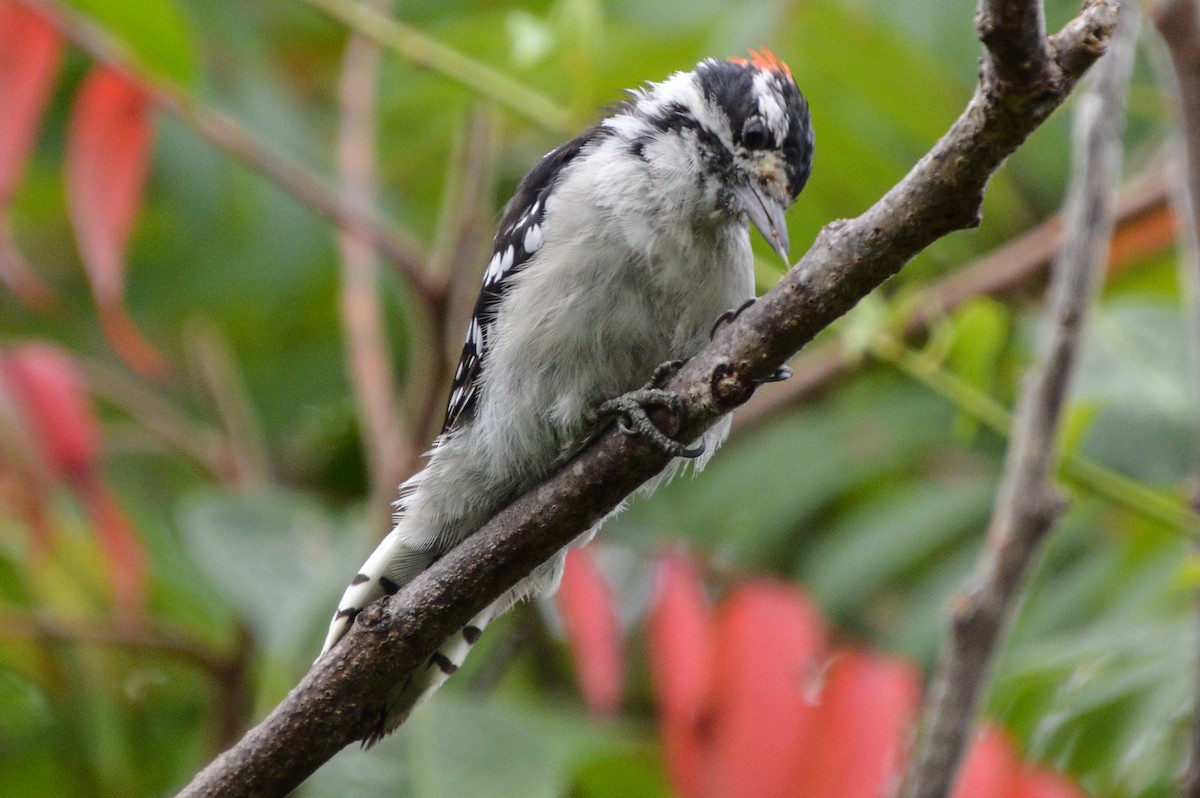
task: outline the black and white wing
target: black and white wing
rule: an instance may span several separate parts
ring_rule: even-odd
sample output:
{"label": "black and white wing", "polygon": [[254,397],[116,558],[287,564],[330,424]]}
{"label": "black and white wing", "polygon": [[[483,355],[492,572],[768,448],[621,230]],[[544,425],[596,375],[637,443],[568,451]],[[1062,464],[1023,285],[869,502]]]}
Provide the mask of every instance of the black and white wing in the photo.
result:
{"label": "black and white wing", "polygon": [[501,300],[511,277],[522,270],[543,245],[542,228],[547,200],[554,189],[560,174],[588,143],[605,133],[604,128],[591,128],[577,138],[548,153],[524,178],[507,206],[494,243],[493,254],[484,275],[483,284],[470,321],[460,360],[454,375],[442,435],[450,431],[474,413],[487,356],[489,335]]}

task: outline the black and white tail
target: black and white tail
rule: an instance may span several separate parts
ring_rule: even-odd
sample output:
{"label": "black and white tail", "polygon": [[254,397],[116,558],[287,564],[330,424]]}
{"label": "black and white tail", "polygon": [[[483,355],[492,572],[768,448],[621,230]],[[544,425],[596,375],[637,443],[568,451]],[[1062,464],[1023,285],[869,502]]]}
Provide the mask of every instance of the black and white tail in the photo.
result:
{"label": "black and white tail", "polygon": [[[435,557],[433,552],[414,550],[403,541],[402,520],[379,545],[352,580],[340,600],[321,652],[322,657],[348,632],[358,614],[372,602],[386,595],[394,595],[404,585],[429,566]],[[458,633],[450,637],[434,652],[420,669],[406,677],[386,703],[386,709],[377,726],[364,741],[365,746],[372,745],[404,721],[414,708],[434,691],[461,666],[473,644],[479,639],[483,630],[504,608],[497,602],[479,614]]]}
{"label": "black and white tail", "polygon": [[[530,593],[555,588],[561,578],[563,557],[559,555],[541,567],[529,578],[488,606],[458,632],[446,639],[419,669],[405,678],[386,701],[386,708],[377,725],[364,742],[365,747],[372,745],[403,722],[413,710],[461,667],[471,649],[489,623],[509,609],[514,603]],[[321,654],[325,656],[350,629],[357,615],[372,602],[386,595],[392,595],[432,563],[438,550],[419,551],[412,546],[412,530],[405,528],[413,519],[401,516],[395,528],[379,545],[352,580],[343,595],[331,623]]]}

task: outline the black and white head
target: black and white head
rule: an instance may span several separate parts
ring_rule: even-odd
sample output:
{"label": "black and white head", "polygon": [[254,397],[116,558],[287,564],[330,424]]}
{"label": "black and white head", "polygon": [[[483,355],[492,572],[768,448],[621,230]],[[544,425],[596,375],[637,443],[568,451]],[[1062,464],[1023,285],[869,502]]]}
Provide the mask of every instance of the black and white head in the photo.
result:
{"label": "black and white head", "polygon": [[751,59],[704,60],[692,72],[681,72],[631,93],[631,101],[602,125],[633,137],[644,158],[648,147],[672,148],[671,134],[686,145],[690,155],[698,160],[693,175],[710,193],[717,209],[751,221],[786,262],[789,245],[783,214],[807,183],[811,171],[814,137],[808,105],[787,67],[769,51],[751,52]]}

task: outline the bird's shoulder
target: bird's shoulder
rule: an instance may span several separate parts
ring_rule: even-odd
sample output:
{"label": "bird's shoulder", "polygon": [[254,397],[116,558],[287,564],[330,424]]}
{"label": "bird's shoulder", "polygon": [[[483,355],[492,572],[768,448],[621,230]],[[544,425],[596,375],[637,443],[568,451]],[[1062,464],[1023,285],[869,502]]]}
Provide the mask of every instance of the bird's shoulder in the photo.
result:
{"label": "bird's shoulder", "polygon": [[611,130],[595,125],[575,138],[548,153],[525,175],[503,213],[493,245],[493,251],[484,273],[482,285],[468,327],[461,355],[453,379],[442,434],[452,431],[474,411],[487,358],[488,338],[499,305],[514,276],[522,271],[541,249],[547,204],[565,172],[597,142],[611,134]]}

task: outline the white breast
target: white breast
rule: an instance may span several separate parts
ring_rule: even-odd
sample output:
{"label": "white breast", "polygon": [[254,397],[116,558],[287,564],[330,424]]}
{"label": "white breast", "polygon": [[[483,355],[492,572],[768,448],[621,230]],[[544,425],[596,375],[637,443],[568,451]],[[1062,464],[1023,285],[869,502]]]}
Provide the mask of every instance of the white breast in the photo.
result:
{"label": "white breast", "polygon": [[[604,400],[643,385],[660,361],[689,358],[705,343],[716,315],[753,295],[753,264],[746,226],[719,213],[696,182],[699,165],[691,162],[691,152],[672,136],[661,141],[675,152],[647,152],[648,160],[613,156],[611,151],[628,145],[615,135],[570,166],[547,203],[540,250],[508,287],[489,341],[478,419],[480,430],[506,430],[494,446],[555,452],[574,446],[590,432],[591,411]],[[512,434],[514,416],[524,421],[515,441]]]}

